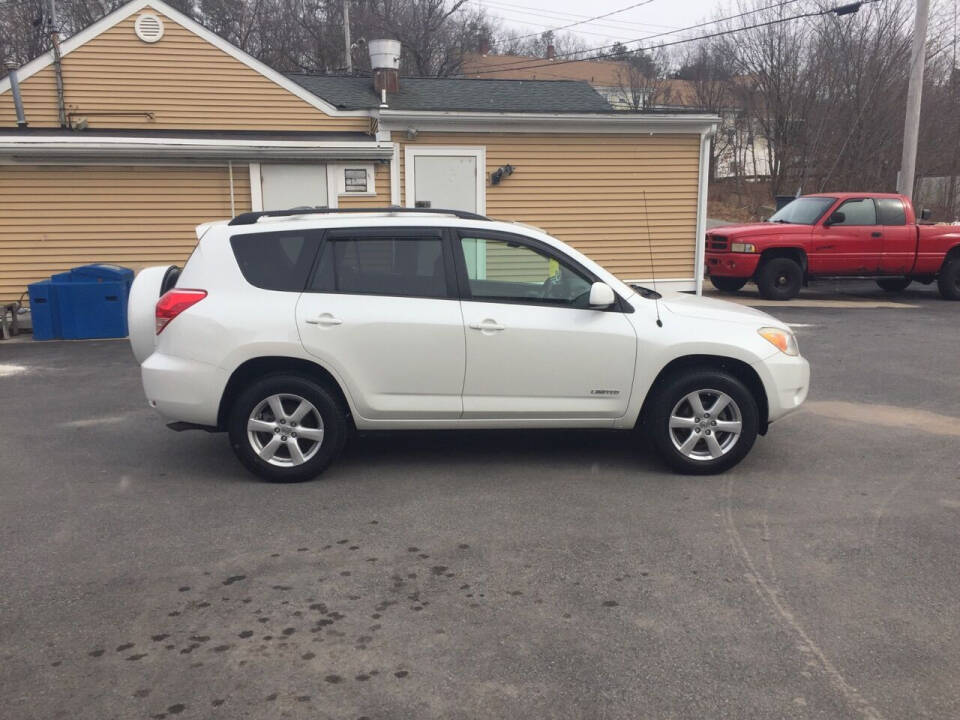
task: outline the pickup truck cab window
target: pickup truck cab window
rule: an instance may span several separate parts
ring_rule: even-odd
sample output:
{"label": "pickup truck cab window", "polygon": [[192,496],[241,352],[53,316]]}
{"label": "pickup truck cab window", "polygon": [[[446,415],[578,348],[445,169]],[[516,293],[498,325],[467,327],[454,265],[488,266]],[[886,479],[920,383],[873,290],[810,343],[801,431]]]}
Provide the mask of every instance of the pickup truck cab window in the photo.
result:
{"label": "pickup truck cab window", "polygon": [[821,197],[801,197],[790,202],[769,218],[768,222],[810,225],[814,225],[835,201],[837,198]]}
{"label": "pickup truck cab window", "polygon": [[886,226],[902,226],[906,225],[906,215],[903,203],[899,199],[893,198],[878,198],[876,201],[880,224]]}
{"label": "pickup truck cab window", "polygon": [[870,226],[877,225],[877,213],[873,198],[859,198],[846,201],[838,207],[836,211],[843,214],[843,219],[837,222],[830,223],[835,226]]}

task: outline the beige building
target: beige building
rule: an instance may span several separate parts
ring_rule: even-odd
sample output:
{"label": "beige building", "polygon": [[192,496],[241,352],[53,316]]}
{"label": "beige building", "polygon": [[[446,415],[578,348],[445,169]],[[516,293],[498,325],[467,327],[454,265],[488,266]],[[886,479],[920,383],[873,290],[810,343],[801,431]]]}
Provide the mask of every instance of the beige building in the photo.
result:
{"label": "beige building", "polygon": [[133,267],[184,262],[195,243],[195,225],[248,211],[299,206],[360,207],[407,206],[452,207],[536,225],[583,251],[626,280],[656,281],[687,290],[700,289],[706,197],[706,146],[718,119],[707,115],[629,115],[613,112],[608,102],[584,82],[399,78],[399,90],[380,96],[369,77],[281,75],[159,0],[134,0],[63,43],[60,91],[52,52],[38,58],[16,71],[26,128],[18,120],[10,76],[0,81],[0,301],[16,300],[29,283],[75,265],[99,261]]}

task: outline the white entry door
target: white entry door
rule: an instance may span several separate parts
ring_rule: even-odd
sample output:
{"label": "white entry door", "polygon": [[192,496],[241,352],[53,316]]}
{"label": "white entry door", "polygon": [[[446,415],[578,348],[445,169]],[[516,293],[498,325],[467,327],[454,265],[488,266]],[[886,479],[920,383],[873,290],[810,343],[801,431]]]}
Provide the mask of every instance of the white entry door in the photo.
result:
{"label": "white entry door", "polygon": [[281,210],[304,206],[323,207],[328,206],[327,165],[319,164],[261,164],[260,169],[263,210]]}
{"label": "white entry door", "polygon": [[485,210],[485,155],[483,147],[421,147],[407,145],[405,152],[406,184],[406,206],[413,207],[460,210],[483,214]]}

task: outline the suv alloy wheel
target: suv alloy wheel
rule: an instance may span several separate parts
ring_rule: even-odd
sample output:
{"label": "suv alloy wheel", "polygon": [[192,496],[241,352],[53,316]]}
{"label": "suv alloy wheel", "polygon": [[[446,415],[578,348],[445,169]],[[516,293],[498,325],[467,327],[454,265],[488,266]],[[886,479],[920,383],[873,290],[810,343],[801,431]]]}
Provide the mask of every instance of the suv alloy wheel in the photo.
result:
{"label": "suv alloy wheel", "polygon": [[309,480],[322,472],[339,453],[344,443],[347,429],[344,407],[325,387],[306,377],[288,374],[272,374],[257,380],[237,397],[230,411],[228,429],[232,448],[243,465],[263,479],[272,482],[299,482]]}

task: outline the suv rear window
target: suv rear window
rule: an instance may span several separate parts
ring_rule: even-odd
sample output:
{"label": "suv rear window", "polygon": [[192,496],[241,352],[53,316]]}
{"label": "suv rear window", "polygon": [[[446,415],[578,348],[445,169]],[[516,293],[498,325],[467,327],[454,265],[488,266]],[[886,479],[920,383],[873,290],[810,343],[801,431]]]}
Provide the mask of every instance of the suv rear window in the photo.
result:
{"label": "suv rear window", "polygon": [[306,284],[316,252],[317,244],[315,238],[306,233],[294,231],[235,235],[231,239],[232,248],[242,274],[250,284],[262,289],[295,292],[302,292]]}
{"label": "suv rear window", "polygon": [[335,238],[326,240],[317,273],[311,285],[312,291],[394,296],[443,298],[448,296],[443,254],[443,243],[439,237],[382,237]]}

